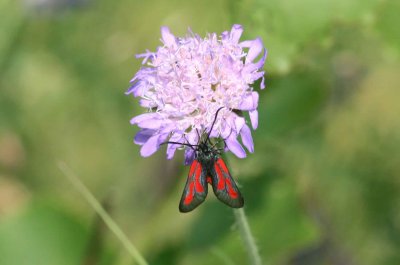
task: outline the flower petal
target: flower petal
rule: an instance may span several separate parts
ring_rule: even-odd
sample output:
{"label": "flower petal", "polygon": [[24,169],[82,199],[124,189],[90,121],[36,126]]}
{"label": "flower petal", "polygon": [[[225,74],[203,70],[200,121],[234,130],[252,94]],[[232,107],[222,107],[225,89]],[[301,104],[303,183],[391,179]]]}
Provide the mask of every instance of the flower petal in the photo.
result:
{"label": "flower petal", "polygon": [[150,58],[154,58],[155,57],[155,53],[151,52],[148,50],[145,51],[147,52],[140,54],[136,54],[136,56],[134,57],[139,58],[144,58],[142,62],[142,64],[145,64]]}
{"label": "flower petal", "polygon": [[226,139],[231,134],[232,130],[227,124],[223,124],[225,125],[222,127],[220,136],[224,139]]}
{"label": "flower petal", "polygon": [[216,129],[218,128],[213,128],[212,132],[210,134],[210,138],[216,138],[220,136],[220,134],[219,130]]}
{"label": "flower petal", "polygon": [[134,83],[138,78],[138,73],[141,71],[139,70],[140,71],[136,74],[135,75],[130,81],[130,83]]}
{"label": "flower petal", "polygon": [[259,99],[259,95],[258,92],[254,92],[253,90],[252,94],[253,102],[253,107],[255,110],[258,106]]}
{"label": "flower petal", "polygon": [[163,133],[165,134],[161,134],[158,140],[158,146],[159,146],[164,143],[165,143],[166,140],[169,135],[169,133]]}
{"label": "flower petal", "polygon": [[134,97],[143,96],[146,92],[148,89],[145,82],[139,82],[141,83],[137,86],[136,86],[134,90],[132,90]]}
{"label": "flower petal", "polygon": [[197,130],[192,130],[192,132],[186,134],[187,143],[191,145],[195,145],[198,144],[199,138],[198,140],[198,135],[196,131]]}
{"label": "flower petal", "polygon": [[232,27],[230,34],[231,41],[236,44],[237,43],[238,43],[243,31],[243,27],[242,26],[238,24],[234,24]]}
{"label": "flower petal", "polygon": [[235,123],[236,134],[240,134],[239,133],[244,125],[245,125],[245,119],[242,117],[237,116],[235,119],[234,123],[235,121]]}
{"label": "flower petal", "polygon": [[140,99],[139,101],[139,105],[146,108],[150,108],[157,107],[157,104],[156,104],[152,101],[145,99]]}
{"label": "flower petal", "polygon": [[162,38],[166,46],[171,47],[177,47],[176,40],[175,36],[171,33],[170,32],[169,28],[165,26],[164,25],[161,29]]}
{"label": "flower petal", "polygon": [[253,109],[253,98],[250,94],[249,96],[244,97],[242,101],[239,106],[240,111],[241,110],[245,110],[245,111]]}
{"label": "flower petal", "polygon": [[[144,113],[132,118],[130,122],[131,122],[132,125],[137,124],[139,125],[137,126],[142,127],[138,124],[144,124],[145,125],[147,121],[152,120],[152,121],[157,120],[161,120],[160,114],[156,112],[147,112],[149,113]],[[141,128],[145,128],[147,127],[143,127]],[[148,128],[150,128],[149,126]]]}
{"label": "flower petal", "polygon": [[154,118],[152,119],[147,119],[142,121],[137,124],[139,128],[154,129],[159,129],[163,124],[163,120],[158,119]]}
{"label": "flower petal", "polygon": [[258,112],[256,108],[255,110],[253,110],[249,111],[249,115],[251,122],[252,127],[254,130],[257,129],[258,125]]}
{"label": "flower petal", "polygon": [[221,33],[221,39],[223,40],[227,40],[229,37],[229,32],[227,31],[225,31]]}
{"label": "flower petal", "polygon": [[246,65],[247,64],[253,62],[253,61],[261,52],[263,48],[263,44],[260,38],[256,38],[255,40],[249,42],[249,50],[245,60]]}
{"label": "flower petal", "polygon": [[265,87],[265,78],[263,74],[262,79],[260,85],[260,89],[264,89]]}
{"label": "flower petal", "polygon": [[150,156],[158,150],[159,146],[158,142],[160,135],[158,134],[149,138],[147,142],[143,144],[143,145],[140,151],[141,156],[146,157]]}
{"label": "flower petal", "polygon": [[268,51],[267,53],[267,49],[263,48],[264,53],[261,59],[256,63],[254,64],[258,67],[256,68],[262,68],[264,64],[267,57]]}
{"label": "flower petal", "polygon": [[142,95],[142,93],[139,93],[143,91],[144,82],[138,81],[136,82],[132,85],[131,86],[125,93],[127,95],[133,93],[135,97],[139,95]]}
{"label": "flower petal", "polygon": [[257,109],[258,105],[259,96],[257,92],[253,92],[248,96],[243,98],[243,100],[240,105],[239,108],[241,110],[245,110],[245,111]]}
{"label": "flower petal", "polygon": [[[168,160],[172,159],[177,148],[181,147],[182,146],[178,144],[168,144],[167,150],[166,151]],[[169,140],[169,141],[176,142],[180,142],[181,138],[182,140],[182,135],[177,133],[174,133]]]}
{"label": "flower petal", "polygon": [[242,128],[240,132],[241,137],[243,145],[247,148],[250,153],[253,153],[254,151],[254,145],[252,137],[250,128],[245,124]]}
{"label": "flower petal", "polygon": [[193,162],[195,155],[195,153],[193,149],[189,147],[185,149],[185,165],[189,165]]}
{"label": "flower petal", "polygon": [[130,122],[132,125],[137,124],[144,121],[149,119],[153,119],[158,117],[161,116],[157,113],[143,113],[145,114],[141,114],[131,119]]}
{"label": "flower petal", "polygon": [[246,152],[236,138],[236,135],[232,133],[231,136],[226,139],[226,144],[228,149],[239,158],[245,158],[246,156]]}
{"label": "flower petal", "polygon": [[155,134],[155,130],[146,129],[142,129],[144,130],[140,130],[135,136],[134,139],[134,143],[139,145],[143,145],[146,141],[147,142],[150,137]]}

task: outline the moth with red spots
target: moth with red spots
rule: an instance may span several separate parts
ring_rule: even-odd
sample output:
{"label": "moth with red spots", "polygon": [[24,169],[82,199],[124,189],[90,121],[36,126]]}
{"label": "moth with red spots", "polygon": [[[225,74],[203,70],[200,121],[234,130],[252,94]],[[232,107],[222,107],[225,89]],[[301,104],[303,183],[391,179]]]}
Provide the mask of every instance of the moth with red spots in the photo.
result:
{"label": "moth with red spots", "polygon": [[224,161],[220,156],[218,150],[208,143],[204,142],[198,145],[195,158],[190,167],[188,177],[182,196],[179,206],[179,210],[182,212],[188,212],[193,210],[205,200],[208,192],[208,184],[209,182],[212,186],[214,193],[218,199],[227,205],[233,208],[241,208],[244,204],[244,200]]}
{"label": "moth with red spots", "polygon": [[205,139],[200,141],[200,143],[196,145],[186,144],[174,142],[167,142],[165,143],[180,144],[189,146],[195,150],[195,157],[191,165],[186,183],[179,206],[180,212],[190,212],[202,203],[206,198],[208,191],[208,183],[211,184],[215,195],[220,201],[233,208],[241,208],[244,204],[244,200],[222,157],[221,159],[220,150],[210,142],[209,136],[217,117],[218,113],[222,108],[217,110],[212,126]]}

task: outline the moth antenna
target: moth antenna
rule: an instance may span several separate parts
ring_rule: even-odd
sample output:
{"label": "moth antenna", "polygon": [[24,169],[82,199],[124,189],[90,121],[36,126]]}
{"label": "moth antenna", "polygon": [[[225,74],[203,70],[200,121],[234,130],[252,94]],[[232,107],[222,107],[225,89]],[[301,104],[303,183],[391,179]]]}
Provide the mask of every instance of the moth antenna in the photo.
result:
{"label": "moth antenna", "polygon": [[197,150],[193,147],[195,146],[199,146],[197,145],[193,145],[185,143],[174,142],[172,141],[169,141],[162,143],[159,145],[170,144],[177,144],[185,146],[189,146],[190,147],[194,150]]}
{"label": "moth antenna", "polygon": [[205,142],[209,142],[209,140],[210,142],[209,137],[215,124],[219,111],[225,107],[220,107],[216,112],[214,119],[214,120],[210,129],[209,133],[207,134],[207,138]]}

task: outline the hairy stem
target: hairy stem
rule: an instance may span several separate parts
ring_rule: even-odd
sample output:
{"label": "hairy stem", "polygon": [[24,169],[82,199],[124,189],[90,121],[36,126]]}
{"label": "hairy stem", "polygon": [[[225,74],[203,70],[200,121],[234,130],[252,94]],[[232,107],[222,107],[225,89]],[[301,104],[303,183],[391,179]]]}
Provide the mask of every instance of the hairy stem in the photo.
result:
{"label": "hairy stem", "polygon": [[140,265],[148,265],[148,263],[134,245],[130,241],[128,238],[103,207],[93,195],[74,173],[64,162],[59,162],[58,165],[59,168],[62,172],[71,182],[75,187],[85,198],[92,207],[101,218],[107,226],[114,234],[118,238],[122,244],[130,254],[135,261]]}
{"label": "hairy stem", "polygon": [[[256,246],[255,240],[252,234],[243,208],[239,208],[237,209],[233,209],[234,214],[239,230],[241,238],[244,244],[249,257],[251,263],[249,264],[256,265],[262,265],[262,261],[258,251],[257,244]],[[229,161],[225,153],[222,153],[221,156],[225,161]]]}
{"label": "hairy stem", "polygon": [[238,208],[240,209],[235,209],[233,210],[237,225],[238,225],[240,234],[249,256],[250,261],[252,265],[261,265],[262,263],[261,258],[259,254],[258,249],[256,245],[254,237],[253,237],[243,208]]}

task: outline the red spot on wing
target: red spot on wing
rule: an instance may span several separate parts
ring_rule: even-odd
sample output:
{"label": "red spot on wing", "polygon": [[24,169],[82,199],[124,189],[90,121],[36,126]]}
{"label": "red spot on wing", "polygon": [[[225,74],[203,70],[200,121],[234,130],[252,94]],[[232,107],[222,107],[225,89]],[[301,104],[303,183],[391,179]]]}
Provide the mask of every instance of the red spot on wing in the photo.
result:
{"label": "red spot on wing", "polygon": [[[225,188],[225,184],[227,187],[228,193],[230,197],[234,199],[238,197],[238,192],[233,188],[230,174],[228,169],[223,159],[222,158],[218,158],[216,162],[216,166],[215,167],[217,175],[219,180],[217,188],[220,190]],[[226,175],[227,177],[224,176]]]}
{"label": "red spot on wing", "polygon": [[217,189],[219,190],[223,190],[225,187],[225,180],[224,180],[225,178],[221,170],[221,168],[218,163],[218,160],[217,162],[214,167],[215,167],[216,174],[218,178]]}
{"label": "red spot on wing", "polygon": [[230,197],[234,199],[238,197],[238,194],[232,186],[231,180],[230,178],[226,178],[226,182],[228,189],[228,193]]}
{"label": "red spot on wing", "polygon": [[196,166],[200,163],[196,160],[194,160],[191,165],[189,172],[189,178],[191,175],[192,177],[194,173],[196,168],[198,167]]}
{"label": "red spot on wing", "polygon": [[202,166],[201,164],[197,162],[197,167],[195,171],[195,183],[196,191],[200,193],[204,192],[204,189],[202,185],[201,186],[200,178],[202,170]]}
{"label": "red spot on wing", "polygon": [[229,171],[223,159],[222,158],[218,158],[216,162],[221,168],[222,170],[223,171],[229,175],[230,175],[229,172]]}
{"label": "red spot on wing", "polygon": [[189,189],[188,194],[187,192],[184,200],[184,204],[188,205],[189,204],[191,203],[194,197],[194,182],[190,182],[188,189]]}
{"label": "red spot on wing", "polygon": [[[194,160],[191,165],[189,172],[188,179],[189,183],[188,190],[185,191],[185,195],[184,204],[188,205],[189,204],[191,203],[194,197],[194,194],[195,182],[198,178],[199,173],[198,173],[200,170],[200,163],[196,160]],[[195,180],[193,179],[193,175],[196,174],[195,176]]]}

